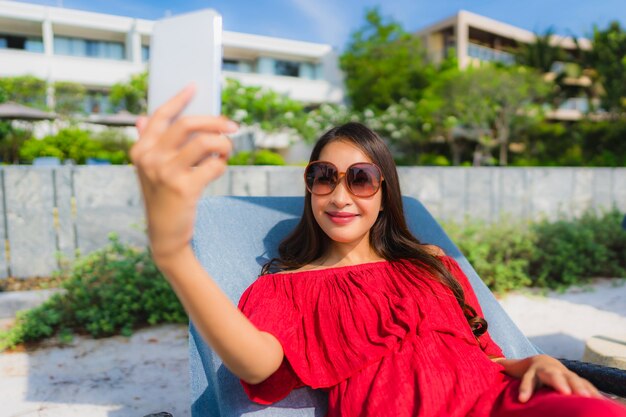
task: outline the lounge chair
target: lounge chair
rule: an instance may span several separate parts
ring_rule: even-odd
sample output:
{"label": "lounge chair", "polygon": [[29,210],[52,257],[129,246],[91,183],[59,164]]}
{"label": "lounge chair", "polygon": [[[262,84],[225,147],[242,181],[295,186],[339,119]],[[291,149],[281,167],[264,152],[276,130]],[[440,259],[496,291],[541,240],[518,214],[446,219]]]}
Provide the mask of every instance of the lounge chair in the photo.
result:
{"label": "lounge chair", "polygon": [[[201,263],[236,304],[242,293],[257,277],[263,264],[275,255],[278,243],[294,227],[302,212],[303,197],[207,197],[200,202],[193,241],[194,251]],[[262,406],[249,401],[239,381],[203,341],[191,323],[189,340],[192,401],[192,417],[277,416],[324,416],[327,405],[324,393],[307,388],[294,390],[288,397],[270,406]],[[438,245],[450,256],[454,257],[465,272],[473,286],[489,325],[490,334],[503,350],[507,357],[520,358],[540,353],[508,316],[465,258],[422,204],[412,198],[404,197],[404,204],[409,227],[422,242]],[[569,367],[590,380],[604,391],[626,396],[626,372],[573,361],[562,361]]]}

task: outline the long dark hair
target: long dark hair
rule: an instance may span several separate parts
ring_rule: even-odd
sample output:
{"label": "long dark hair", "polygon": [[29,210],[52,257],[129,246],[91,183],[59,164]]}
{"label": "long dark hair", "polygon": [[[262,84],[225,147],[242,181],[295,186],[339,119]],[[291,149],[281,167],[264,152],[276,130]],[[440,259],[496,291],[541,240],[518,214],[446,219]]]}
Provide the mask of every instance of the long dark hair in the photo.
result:
{"label": "long dark hair", "polygon": [[[358,147],[377,165],[381,168],[384,180],[381,187],[383,208],[369,233],[370,245],[378,256],[390,262],[407,260],[420,267],[425,269],[434,277],[450,288],[457,300],[475,336],[478,337],[487,331],[487,321],[478,316],[474,308],[466,303],[463,288],[438,258],[431,253],[409,230],[405,219],[397,170],[392,156],[384,141],[374,132],[362,124],[352,122],[331,129],[322,136],[315,145],[310,157],[310,162],[318,160],[322,150],[327,144],[337,141],[344,141],[352,143]],[[278,270],[293,270],[309,264],[325,255],[330,245],[330,239],[317,223],[312,212],[310,191],[305,190],[304,210],[301,219],[295,228],[280,244],[278,248],[279,256],[264,265],[261,273],[265,274]]]}

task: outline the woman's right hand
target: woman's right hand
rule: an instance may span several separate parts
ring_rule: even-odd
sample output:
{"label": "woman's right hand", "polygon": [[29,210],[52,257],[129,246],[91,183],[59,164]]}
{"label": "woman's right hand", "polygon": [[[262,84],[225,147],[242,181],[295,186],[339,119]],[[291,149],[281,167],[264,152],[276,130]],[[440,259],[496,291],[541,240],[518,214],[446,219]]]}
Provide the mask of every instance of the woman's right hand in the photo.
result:
{"label": "woman's right hand", "polygon": [[224,172],[232,145],[230,141],[224,134],[236,132],[238,125],[224,117],[200,116],[187,116],[176,118],[182,111],[193,96],[195,89],[190,85],[155,111],[151,117],[139,119],[137,126],[140,138],[130,150],[131,159],[137,170],[143,196],[147,219],[148,235],[154,260],[158,265],[176,257],[182,250],[187,249],[192,236],[197,203],[205,187]]}

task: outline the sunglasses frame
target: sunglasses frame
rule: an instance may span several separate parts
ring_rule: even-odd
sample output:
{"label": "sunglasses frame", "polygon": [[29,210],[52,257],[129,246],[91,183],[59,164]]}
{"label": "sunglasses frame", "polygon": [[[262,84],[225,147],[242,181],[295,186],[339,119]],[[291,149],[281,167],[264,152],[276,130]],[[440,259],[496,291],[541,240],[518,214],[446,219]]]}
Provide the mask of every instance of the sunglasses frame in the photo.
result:
{"label": "sunglasses frame", "polygon": [[[379,166],[371,162],[357,162],[349,166],[344,172],[340,172],[336,165],[329,161],[317,160],[309,163],[304,170],[304,181],[306,189],[313,195],[320,196],[331,195],[344,177],[345,186],[349,193],[358,198],[368,198],[376,194],[381,189],[384,178],[382,174],[382,171]],[[372,194],[362,196],[354,193],[350,185],[345,177],[349,170],[356,165],[360,165],[362,164],[373,166],[378,172],[380,177],[380,181],[378,186]],[[337,181],[329,192],[324,194],[314,193],[307,183],[307,172],[311,166],[320,163],[331,165],[337,171],[338,175]]]}

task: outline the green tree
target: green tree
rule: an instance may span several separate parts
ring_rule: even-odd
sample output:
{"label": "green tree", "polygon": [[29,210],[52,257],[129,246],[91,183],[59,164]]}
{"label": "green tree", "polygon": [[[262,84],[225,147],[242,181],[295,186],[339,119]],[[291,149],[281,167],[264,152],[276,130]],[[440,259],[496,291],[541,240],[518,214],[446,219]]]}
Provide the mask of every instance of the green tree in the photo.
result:
{"label": "green tree", "polygon": [[340,67],[344,71],[347,93],[354,108],[361,111],[368,107],[381,111],[404,98],[414,101],[420,100],[424,89],[428,86],[434,71],[433,67],[426,63],[425,53],[418,38],[406,32],[399,23],[382,17],[379,8],[366,10],[365,24],[351,35],[351,39],[345,51],[340,58]]}
{"label": "green tree", "polygon": [[68,116],[79,114],[84,112],[84,101],[86,92],[86,88],[81,84],[70,82],[54,82],[55,98],[55,112],[61,115]]}
{"label": "green tree", "polygon": [[259,128],[265,132],[279,132],[287,134],[292,140],[299,136],[308,141],[313,141],[319,132],[319,124],[311,122],[309,116],[305,110],[304,103],[291,99],[285,94],[281,94],[275,91],[256,86],[243,86],[238,80],[228,79],[222,91],[222,114],[245,126],[253,126]]}
{"label": "green tree", "polygon": [[275,131],[287,127],[295,127],[297,119],[301,119],[304,114],[304,104],[292,99],[284,94],[280,94],[275,91],[256,86],[243,86],[239,81],[228,78],[222,92],[222,113],[228,117],[240,123],[247,125],[257,124],[265,131]]}
{"label": "green tree", "polygon": [[0,96],[3,96],[4,101],[10,101],[36,108],[44,110],[47,108],[46,99],[46,92],[47,86],[45,81],[36,77],[29,75],[23,76],[0,78]]}
{"label": "green tree", "polygon": [[450,147],[454,165],[459,165],[464,142],[468,140],[476,142],[475,154],[477,163],[490,153],[492,148],[499,147],[499,165],[507,165],[510,137],[543,117],[540,104],[550,90],[550,85],[544,81],[541,75],[534,71],[525,67],[501,67],[488,64],[484,64],[477,68],[469,68],[464,71],[451,69],[442,73],[429,89],[423,102],[432,108],[430,114],[434,139],[442,138]]}
{"label": "green tree", "polygon": [[111,104],[115,107],[123,106],[128,111],[134,114],[142,114],[147,112],[148,75],[147,71],[132,75],[128,82],[122,82],[114,84],[111,88],[110,97]]}
{"label": "green tree", "polygon": [[441,72],[426,93],[424,99],[420,102],[421,112],[427,115],[431,128],[430,135],[433,141],[443,140],[449,147],[453,165],[460,165],[462,154],[469,140],[485,146],[489,145],[484,138],[488,136],[490,122],[494,115],[494,107],[483,95],[487,86],[482,82],[478,82],[482,75],[476,73],[485,69],[476,69],[471,67],[464,71],[454,68]]}
{"label": "green tree", "polygon": [[603,108],[615,116],[622,114],[626,111],[626,30],[621,28],[619,22],[615,21],[610,23],[607,29],[601,30],[595,25],[594,30],[592,44],[592,49],[588,51],[582,51],[583,61],[586,66],[592,70],[603,87],[602,102]]}
{"label": "green tree", "polygon": [[508,149],[511,136],[518,133],[519,129],[526,129],[530,125],[535,123],[543,117],[541,104],[551,90],[551,86],[543,80],[542,76],[536,72],[523,67],[515,67],[500,69],[493,67],[487,67],[482,75],[487,97],[493,107],[493,116],[492,124],[495,134],[495,138],[499,148],[499,165],[508,165]]}
{"label": "green tree", "polygon": [[10,121],[0,121],[0,156],[2,163],[9,164],[19,164],[19,151],[24,142],[32,136],[30,129],[20,129],[12,126]]}
{"label": "green tree", "polygon": [[542,34],[535,34],[534,42],[521,44],[516,51],[515,56],[517,64],[539,69],[543,74],[552,71],[554,62],[561,62],[566,60],[566,55],[563,49],[559,46],[554,44],[554,28],[549,28]]}

